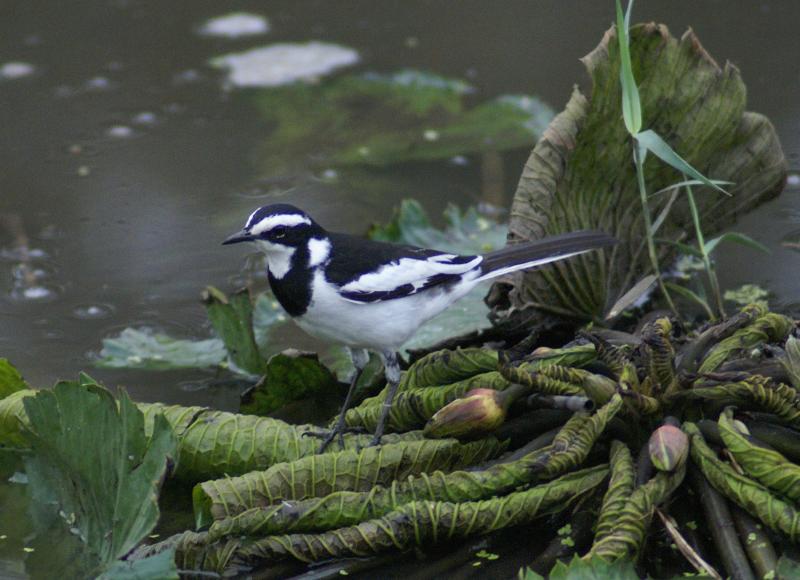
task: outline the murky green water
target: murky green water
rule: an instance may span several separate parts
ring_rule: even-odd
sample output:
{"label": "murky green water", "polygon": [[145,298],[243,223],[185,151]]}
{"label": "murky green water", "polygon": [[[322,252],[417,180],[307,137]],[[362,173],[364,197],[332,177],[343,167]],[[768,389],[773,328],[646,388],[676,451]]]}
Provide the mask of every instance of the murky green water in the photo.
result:
{"label": "murky green water", "polygon": [[[11,358],[33,385],[46,386],[90,367],[101,340],[128,326],[150,326],[184,338],[209,335],[198,293],[209,283],[231,290],[241,278],[242,252],[218,245],[254,207],[278,198],[302,206],[330,229],[362,233],[371,221],[384,220],[403,197],[419,197],[434,216],[451,200],[463,206],[486,199],[508,203],[496,190],[511,192],[526,152],[518,151],[504,155],[505,175],[488,174],[479,157],[408,165],[381,172],[380,180],[332,179],[315,160],[316,142],[306,143],[306,155],[281,168],[264,163],[263,152],[274,128],[260,121],[248,94],[224,88],[224,73],[206,66],[209,58],[272,43],[318,40],[356,49],[361,61],[349,70],[389,73],[409,67],[465,80],[478,89],[469,99],[476,104],[506,93],[535,94],[559,111],[575,82],[585,80],[578,58],[594,47],[612,19],[612,2],[577,1],[349,2],[302,1],[240,2],[234,8],[266,16],[270,29],[266,34],[236,39],[201,37],[197,27],[227,9],[212,1],[88,1],[68,3],[6,0],[0,4],[0,65],[15,61],[34,65],[30,75],[0,80],[0,215],[6,216],[0,235],[0,356]],[[800,78],[798,74],[800,5],[792,1],[746,2],[704,1],[638,2],[636,20],[656,19],[667,22],[675,34],[691,24],[713,56],[737,63],[749,88],[749,108],[767,114],[775,124],[792,167],[800,165]],[[773,302],[800,308],[800,249],[800,184],[794,180],[782,197],[745,218],[737,228],[773,248],[770,257],[733,247],[720,256],[721,276],[728,287],[754,280],[775,292]],[[126,384],[136,399],[233,407],[236,393],[207,385],[214,375],[203,372],[150,373],[95,370],[91,373],[110,384]],[[18,501],[18,486],[0,484],[0,538],[0,568],[0,576],[16,567],[22,558],[19,519],[8,507]],[[21,236],[29,238],[29,279],[19,281],[21,257],[12,250]],[[287,330],[278,337],[286,346],[314,347],[302,334]]]}

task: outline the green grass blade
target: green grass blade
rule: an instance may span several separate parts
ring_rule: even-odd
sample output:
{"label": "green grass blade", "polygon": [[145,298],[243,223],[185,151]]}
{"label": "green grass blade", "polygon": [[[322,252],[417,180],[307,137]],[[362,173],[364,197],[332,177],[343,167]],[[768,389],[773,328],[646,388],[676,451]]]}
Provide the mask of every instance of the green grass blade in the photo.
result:
{"label": "green grass blade", "polygon": [[662,243],[671,245],[677,248],[681,253],[692,256],[702,259],[703,255],[701,251],[695,247],[678,241],[660,238],[656,240],[658,243]]}
{"label": "green grass blade", "polygon": [[[693,180],[684,180],[663,188],[649,195],[649,197],[654,197],[673,190],[688,186],[700,185],[704,185],[703,181],[691,179]],[[715,185],[733,185],[733,182],[722,180],[708,180]]]}
{"label": "green grass blade", "polygon": [[720,242],[729,242],[738,244],[768,254],[772,252],[766,246],[744,234],[735,232],[728,232],[710,240],[705,244],[706,252],[710,255]]}
{"label": "green grass blade", "polygon": [[679,194],[679,190],[674,190],[669,199],[653,223],[651,227],[651,235],[655,236],[657,232],[668,216],[671,209]]}
{"label": "green grass blade", "polygon": [[616,0],[616,14],[617,32],[620,54],[620,77],[622,89],[622,107],[624,123],[629,133],[635,137],[642,128],[642,114],[639,93],[633,73],[630,52],[628,34],[628,26],[632,1],[628,6],[628,11],[624,17],[620,0]]}
{"label": "green grass blade", "polygon": [[699,181],[704,185],[711,187],[727,195],[731,194],[713,181],[703,175],[675,152],[658,134],[651,130],[647,130],[640,133],[635,136],[638,143],[649,151],[680,172],[690,176]]}
{"label": "green grass blade", "polygon": [[709,318],[714,319],[714,314],[707,301],[691,290],[679,285],[671,283],[665,283],[669,290],[691,301],[696,303],[702,307]]}

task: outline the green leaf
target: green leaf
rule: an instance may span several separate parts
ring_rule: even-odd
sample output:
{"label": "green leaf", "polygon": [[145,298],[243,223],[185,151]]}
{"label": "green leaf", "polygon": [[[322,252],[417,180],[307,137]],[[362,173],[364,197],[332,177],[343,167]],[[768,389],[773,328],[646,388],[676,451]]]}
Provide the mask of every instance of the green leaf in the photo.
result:
{"label": "green leaf", "polygon": [[[50,530],[59,529],[64,537],[79,548],[84,569],[96,575],[130,552],[153,530],[159,517],[158,491],[177,450],[177,440],[169,424],[161,414],[155,414],[151,438],[146,438],[144,416],[122,390],[117,400],[104,388],[97,385],[83,387],[76,383],[61,382],[53,388],[23,399],[29,425],[24,433],[34,453],[24,459],[33,501],[34,521],[41,523],[51,521]],[[59,563],[49,560],[50,570],[59,569]]]}
{"label": "green leaf", "polygon": [[766,246],[744,234],[735,232],[728,232],[710,240],[705,244],[706,252],[710,255],[720,242],[729,242],[738,244],[767,254],[771,253],[769,249]]}
{"label": "green leaf", "polygon": [[517,580],[544,580],[544,577],[543,577],[529,568],[528,567],[519,570],[517,576]]}
{"label": "green leaf", "polygon": [[126,328],[118,336],[102,340],[102,348],[95,366],[102,368],[130,368],[148,370],[164,370],[211,367],[220,365],[225,359],[227,355],[223,342],[217,338],[202,340],[192,340],[176,339],[146,328],[138,329]]}
{"label": "green leaf", "polygon": [[569,563],[557,562],[548,576],[549,580],[638,580],[639,576],[635,570],[634,564],[631,560],[619,559],[613,562],[608,562],[596,556],[587,561],[575,555]]}
{"label": "green leaf", "polygon": [[697,304],[703,308],[709,319],[713,319],[714,316],[709,304],[706,300],[693,291],[683,286],[671,283],[666,283],[667,288],[672,291],[688,300]]}
{"label": "green leaf", "polygon": [[[683,180],[667,186],[653,193],[649,194],[649,197],[654,197],[670,191],[678,190],[683,187],[698,185],[704,185],[704,182],[694,179],[687,180]],[[708,180],[715,185],[733,185],[734,182],[722,180]]]}
{"label": "green leaf", "polygon": [[17,369],[5,358],[0,358],[0,401],[15,392],[28,388],[28,386]]}
{"label": "green leaf", "polygon": [[423,207],[417,200],[405,199],[386,225],[373,225],[368,233],[370,239],[430,248],[461,254],[472,254],[483,253],[504,247],[508,230],[507,226],[480,214],[473,206],[462,212],[454,204],[449,204],[444,212],[446,226],[444,230],[435,228]]}
{"label": "green leaf", "polygon": [[297,159],[317,161],[323,166],[383,166],[414,161],[428,161],[491,151],[501,151],[533,145],[553,116],[553,110],[537,98],[527,95],[504,95],[469,108],[467,96],[475,90],[464,82],[414,70],[404,70],[391,74],[370,73],[345,75],[316,84],[298,83],[289,86],[255,91],[254,101],[263,120],[274,127],[260,149],[263,165],[272,174],[289,170]]}
{"label": "green leaf", "polygon": [[785,555],[784,555],[779,558],[776,569],[777,579],[782,580],[788,580],[796,578],[800,578],[800,562],[798,562]]}
{"label": "green leaf", "polygon": [[624,123],[629,133],[633,136],[637,136],[642,126],[642,115],[639,91],[633,73],[628,36],[628,31],[630,12],[632,5],[632,0],[628,6],[628,13],[623,17],[622,9],[620,0],[616,0],[616,13],[617,33],[620,55],[620,79],[622,87],[622,107]]}
{"label": "green leaf", "polygon": [[784,349],[786,354],[779,359],[782,365],[786,369],[792,384],[796,389],[800,387],[800,340],[791,335],[787,340]]}
{"label": "green leaf", "polygon": [[173,547],[146,558],[129,561],[123,560],[116,561],[108,570],[98,577],[98,580],[179,580],[179,573],[174,561],[175,551]]}
{"label": "green leaf", "polygon": [[735,303],[743,307],[749,304],[758,304],[763,305],[766,310],[768,306],[769,291],[755,284],[745,284],[737,288],[726,290],[723,297],[724,299]]}
{"label": "green leaf", "polygon": [[243,393],[241,401],[241,411],[248,414],[267,415],[291,401],[306,399],[313,400],[314,394],[338,388],[336,377],[318,359],[316,354],[288,350],[271,357],[267,363],[263,377],[253,388]]}
{"label": "green leaf", "polygon": [[231,368],[236,371],[258,376],[264,373],[266,366],[266,362],[260,353],[255,338],[253,327],[253,304],[248,289],[243,289],[228,297],[218,289],[209,286],[203,294],[203,298],[209,319],[216,332],[221,338],[227,351]]}
{"label": "green leaf", "polygon": [[254,338],[259,348],[263,352],[270,344],[271,333],[279,326],[288,320],[287,315],[275,298],[268,291],[260,294],[255,298],[252,317],[253,321]]}
{"label": "green leaf", "polygon": [[697,248],[688,244],[667,239],[658,239],[656,242],[670,245],[675,247],[683,254],[699,258],[703,258],[702,252]]}
{"label": "green leaf", "polygon": [[635,136],[638,143],[663,161],[682,173],[690,176],[707,186],[711,187],[727,195],[731,195],[718,184],[719,180],[713,181],[703,175],[681,157],[653,130],[648,130],[640,133]]}

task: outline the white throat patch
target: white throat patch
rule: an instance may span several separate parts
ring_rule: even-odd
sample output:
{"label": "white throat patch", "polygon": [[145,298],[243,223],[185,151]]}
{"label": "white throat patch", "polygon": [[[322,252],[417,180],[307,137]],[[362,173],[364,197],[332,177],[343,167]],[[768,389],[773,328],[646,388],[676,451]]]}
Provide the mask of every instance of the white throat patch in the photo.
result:
{"label": "white throat patch", "polygon": [[329,259],[331,248],[330,240],[326,239],[313,238],[308,241],[309,263],[309,267],[315,267],[323,264]]}
{"label": "white throat patch", "polygon": [[279,244],[272,243],[261,240],[257,240],[257,244],[266,255],[267,264],[269,272],[277,279],[282,279],[287,273],[291,267],[292,258],[295,252],[295,248]]}
{"label": "white throat patch", "polygon": [[246,226],[252,236],[257,236],[278,226],[292,227],[301,224],[311,225],[311,221],[308,217],[296,214],[285,214],[281,215],[273,215],[265,218],[254,224],[248,223],[253,218],[252,214],[249,220]]}

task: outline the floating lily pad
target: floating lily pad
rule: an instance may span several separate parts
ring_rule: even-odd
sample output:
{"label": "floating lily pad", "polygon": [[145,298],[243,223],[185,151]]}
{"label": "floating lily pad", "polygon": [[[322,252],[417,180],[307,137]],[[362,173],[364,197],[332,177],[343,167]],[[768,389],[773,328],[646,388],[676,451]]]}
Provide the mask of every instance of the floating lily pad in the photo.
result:
{"label": "floating lily pad", "polygon": [[[45,390],[25,399],[24,404],[29,423],[25,433],[33,453],[24,459],[32,499],[31,506],[41,548],[47,548],[47,566],[63,575],[73,577],[96,577],[134,549],[153,529],[159,517],[158,494],[169,465],[176,456],[177,440],[168,422],[160,414],[155,416],[151,436],[146,437],[144,416],[123,391],[117,401],[107,390],[95,384],[84,387],[75,383],[59,383],[51,390]],[[164,561],[157,571],[165,578],[175,577],[174,565]]]}
{"label": "floating lily pad", "polygon": [[[200,340],[180,339],[145,328],[126,328],[118,336],[103,339],[103,345],[95,365],[101,368],[122,368],[146,370],[166,370],[204,368],[227,365],[228,355],[224,342],[219,337]],[[252,309],[253,333],[256,343],[261,350],[266,349],[270,342],[270,332],[278,325],[286,320],[285,314],[269,292],[258,296]],[[235,364],[228,367],[235,372],[240,368]],[[249,375],[255,373],[244,372]]]}
{"label": "floating lily pad", "polygon": [[277,87],[303,81],[315,80],[340,68],[358,63],[359,54],[353,49],[329,43],[313,41],[304,44],[296,43],[281,43],[251,49],[244,52],[224,55],[210,60],[211,65],[228,71],[228,82],[230,86],[241,88],[248,87]]}
{"label": "floating lily pad", "polygon": [[228,355],[223,342],[217,338],[198,340],[177,339],[161,333],[157,333],[148,328],[126,328],[118,336],[103,339],[99,358],[95,364],[101,368],[124,368],[150,370],[165,370],[212,367],[220,365]]}
{"label": "floating lily pad", "polygon": [[[512,275],[496,283],[490,299],[497,319],[513,318],[516,323],[536,323],[546,316],[601,321],[611,305],[651,269],[647,251],[642,251],[644,227],[629,135],[622,121],[618,44],[612,27],[597,48],[583,59],[592,80],[591,94],[585,95],[577,88],[563,111],[554,119],[526,163],[512,205],[509,240],[535,240],[551,234],[580,229],[599,229],[617,236],[621,243],[612,250],[593,252],[534,271]],[[648,24],[632,27],[630,37],[633,68],[640,90],[644,130],[654,130],[683,158],[707,177],[734,183],[726,187],[732,198],[700,186],[695,191],[704,231],[709,234],[729,226],[736,217],[781,192],[787,165],[774,128],[764,116],[745,111],[746,91],[737,68],[727,62],[722,68],[710,57],[692,31],[675,40],[664,25]],[[687,232],[694,231],[686,197],[680,195],[659,232],[659,237],[674,241],[686,241]],[[652,193],[685,179],[679,173],[651,155],[645,162],[645,182]],[[652,214],[656,216],[668,201],[668,196],[651,197]],[[665,244],[659,248],[665,265],[676,252],[673,246]]]}
{"label": "floating lily pad", "polygon": [[393,75],[364,74],[343,76],[318,85],[298,84],[258,92],[254,98],[260,114],[273,128],[262,148],[263,165],[272,173],[297,159],[328,165],[355,165],[384,166],[403,162],[445,159],[458,155],[491,151],[501,151],[533,145],[553,115],[552,110],[538,98],[524,95],[505,95],[468,108],[464,96],[474,90],[464,82],[407,69]]}

